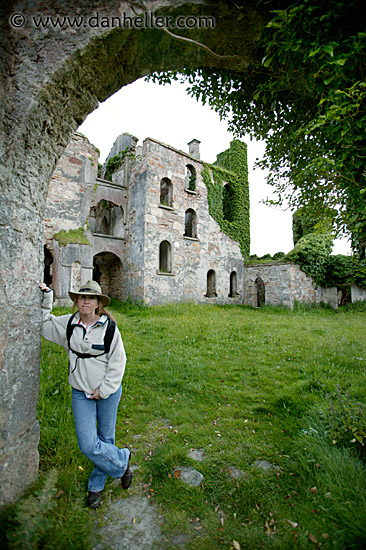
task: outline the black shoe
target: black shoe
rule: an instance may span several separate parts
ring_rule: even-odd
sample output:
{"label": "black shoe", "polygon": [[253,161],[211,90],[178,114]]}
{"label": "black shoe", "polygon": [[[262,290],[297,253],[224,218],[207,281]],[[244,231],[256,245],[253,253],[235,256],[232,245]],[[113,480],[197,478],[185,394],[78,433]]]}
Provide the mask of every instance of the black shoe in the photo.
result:
{"label": "black shoe", "polygon": [[92,508],[95,509],[99,508],[101,505],[101,500],[103,492],[104,491],[93,492],[89,491],[87,499],[87,505]]}
{"label": "black shoe", "polygon": [[127,489],[130,487],[132,479],[132,473],[129,467],[129,463],[131,456],[131,451],[129,455],[129,456],[127,469],[121,478],[121,482],[122,486],[123,489]]}

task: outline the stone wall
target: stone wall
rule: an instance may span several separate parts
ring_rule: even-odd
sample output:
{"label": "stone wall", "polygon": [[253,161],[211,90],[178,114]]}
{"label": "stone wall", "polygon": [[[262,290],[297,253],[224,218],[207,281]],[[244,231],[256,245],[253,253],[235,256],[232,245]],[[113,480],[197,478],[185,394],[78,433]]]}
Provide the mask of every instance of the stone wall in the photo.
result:
{"label": "stone wall", "polygon": [[98,164],[98,154],[95,148],[86,137],[79,133],[75,133],[71,139],[59,161],[52,175],[48,190],[44,221],[44,239],[48,248],[52,251],[53,247],[53,236],[62,229],[66,231],[79,228],[83,226],[88,215],[91,198],[96,180]]}
{"label": "stone wall", "polygon": [[358,287],[359,286],[353,285],[351,287],[351,299],[352,303],[356,301],[360,301],[366,300],[366,289]]}
{"label": "stone wall", "polygon": [[265,305],[270,305],[277,306],[281,305],[293,308],[296,301],[300,303],[329,303],[333,308],[338,308],[337,288],[324,289],[315,285],[310,277],[303,272],[297,264],[285,263],[267,264],[259,263],[244,266],[244,304],[258,307],[258,296],[261,283],[264,283],[265,301]]}
{"label": "stone wall", "polygon": [[[140,228],[141,238],[144,247],[143,264],[144,279],[143,283],[145,303],[152,304],[192,300],[199,303],[242,303],[242,283],[243,259],[238,244],[220,230],[219,226],[208,212],[207,189],[202,179],[201,172],[203,167],[201,162],[181,151],[148,137],[144,142],[143,155],[146,160],[144,179],[146,194],[144,227]],[[171,272],[159,270],[159,247],[164,240],[169,243],[171,258]],[[172,188],[171,205],[161,204],[160,190],[161,182],[165,177],[170,180]],[[185,216],[188,209],[194,211],[196,218],[196,236],[185,236]],[[209,270],[214,270],[216,278],[216,296],[207,297],[207,275]],[[194,167],[196,174],[196,191],[187,190],[187,164]],[[230,273],[236,271],[238,294],[229,298],[230,286]]]}

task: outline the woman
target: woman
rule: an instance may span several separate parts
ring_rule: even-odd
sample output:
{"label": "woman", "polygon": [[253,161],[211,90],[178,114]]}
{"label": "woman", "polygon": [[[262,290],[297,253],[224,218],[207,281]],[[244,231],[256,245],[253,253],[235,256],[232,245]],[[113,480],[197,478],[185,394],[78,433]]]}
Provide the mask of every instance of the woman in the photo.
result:
{"label": "woman", "polygon": [[72,387],[72,402],[77,439],[81,452],[94,463],[95,467],[89,478],[87,504],[92,508],[99,508],[107,476],[121,479],[122,487],[127,490],[131,483],[132,475],[129,467],[130,453],[128,448],[119,448],[115,446],[115,429],[118,406],[122,391],[121,383],[125,368],[126,357],[121,335],[116,325],[104,309],[110,302],[110,298],[102,293],[98,283],[90,280],[82,286],[78,292],[68,292],[77,311],[74,315],[55,316],[51,314],[53,298],[53,291],[42,282],[39,286],[43,293],[42,303],[43,321],[41,334],[44,338],[62,346],[69,354],[69,382]]}

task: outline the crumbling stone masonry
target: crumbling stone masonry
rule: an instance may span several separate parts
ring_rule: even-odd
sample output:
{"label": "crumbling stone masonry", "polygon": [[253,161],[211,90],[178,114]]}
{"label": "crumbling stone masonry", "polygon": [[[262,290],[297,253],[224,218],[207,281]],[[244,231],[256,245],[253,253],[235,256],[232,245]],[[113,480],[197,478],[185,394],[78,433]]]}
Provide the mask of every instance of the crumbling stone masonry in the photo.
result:
{"label": "crumbling stone masonry", "polygon": [[[200,303],[242,303],[243,258],[238,243],[222,232],[219,225],[209,214],[206,186],[202,178],[203,165],[199,158],[199,141],[191,140],[188,154],[148,137],[136,150],[137,138],[125,133],[118,137],[104,166],[103,173],[109,173],[111,162],[117,163],[109,181],[97,177],[97,153],[85,137],[76,132],[58,163],[49,187],[45,215],[45,239],[48,283],[52,285],[59,303],[68,303],[68,290],[92,277],[100,282],[104,292],[121,299],[143,300],[147,305],[191,300]],[[78,244],[73,236],[66,235],[66,242],[60,244],[60,232],[84,229],[88,244]]]}
{"label": "crumbling stone masonry", "polygon": [[263,305],[270,305],[277,306],[281,305],[293,308],[295,302],[304,303],[328,303],[337,310],[338,302],[337,288],[330,288],[326,289],[315,285],[311,278],[302,271],[298,265],[283,262],[285,263],[252,264],[245,266],[244,275],[244,304],[256,307]]}

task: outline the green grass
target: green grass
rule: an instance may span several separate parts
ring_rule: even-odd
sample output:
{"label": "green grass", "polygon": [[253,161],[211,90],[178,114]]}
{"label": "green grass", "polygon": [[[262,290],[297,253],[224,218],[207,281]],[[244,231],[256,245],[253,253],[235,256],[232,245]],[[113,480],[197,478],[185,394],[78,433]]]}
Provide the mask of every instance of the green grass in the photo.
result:
{"label": "green grass", "polygon": [[[292,312],[283,308],[254,309],[241,306],[198,306],[191,304],[147,308],[114,302],[110,308],[116,318],[123,337],[128,359],[117,423],[117,443],[134,449],[133,462],[139,466],[131,489],[123,494],[112,480],[106,483],[107,498],[127,498],[132,494],[140,495],[143,484],[164,518],[162,527],[167,548],[175,548],[175,536],[185,536],[185,548],[192,550],[229,550],[236,540],[242,549],[290,549],[294,548],[361,549],[366,547],[366,485],[364,445],[366,441],[366,392],[364,371],[366,366],[365,312],[352,309],[337,312],[322,308],[300,308]],[[38,415],[41,428],[40,456],[40,481],[22,502],[5,510],[3,521],[13,548],[87,548],[97,514],[84,506],[91,465],[78,450],[73,424],[66,354],[55,345],[42,342],[41,384]],[[206,478],[199,488],[188,487],[172,475],[174,467],[195,466]],[[187,457],[188,450],[204,449],[205,460],[198,464]],[[267,460],[277,467],[265,473],[252,466],[256,460]],[[28,546],[21,542],[25,524],[33,535]],[[247,474],[234,480],[228,474],[234,467]],[[28,512],[31,507],[44,510],[32,516]]]}

